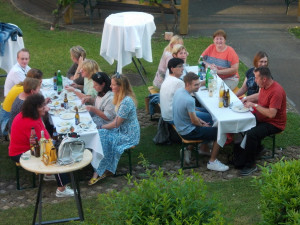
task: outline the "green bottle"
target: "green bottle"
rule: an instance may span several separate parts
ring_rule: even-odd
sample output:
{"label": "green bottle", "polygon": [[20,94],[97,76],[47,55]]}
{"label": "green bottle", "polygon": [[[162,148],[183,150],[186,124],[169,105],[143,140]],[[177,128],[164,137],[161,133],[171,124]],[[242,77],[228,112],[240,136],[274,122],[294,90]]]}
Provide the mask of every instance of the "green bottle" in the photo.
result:
{"label": "green bottle", "polygon": [[62,90],[63,86],[63,84],[61,72],[62,71],[58,70],[57,75],[57,90],[58,94],[60,94]]}
{"label": "green bottle", "polygon": [[208,67],[206,73],[206,80],[205,84],[206,88],[208,88],[208,84],[209,80],[210,79],[212,75],[211,76],[210,70],[211,70],[209,66]]}

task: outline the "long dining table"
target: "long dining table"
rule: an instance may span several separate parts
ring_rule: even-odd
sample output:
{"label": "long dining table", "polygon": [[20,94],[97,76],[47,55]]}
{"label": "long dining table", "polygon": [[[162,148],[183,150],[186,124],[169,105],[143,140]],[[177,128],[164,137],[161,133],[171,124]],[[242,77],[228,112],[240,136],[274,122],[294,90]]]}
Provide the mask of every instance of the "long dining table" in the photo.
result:
{"label": "long dining table", "polygon": [[[200,87],[199,91],[195,93],[195,96],[202,106],[208,110],[212,117],[214,122],[213,126],[218,126],[217,142],[222,148],[225,143],[227,138],[226,133],[237,133],[244,132],[250,129],[256,125],[256,120],[254,115],[248,110],[235,110],[234,112],[233,107],[226,107],[219,108],[219,90],[221,85],[223,81],[220,77],[216,76],[216,86],[216,90],[211,98],[209,95],[208,89],[204,86]],[[229,89],[230,95],[230,102],[231,106],[233,105],[242,104],[239,98],[232,92],[224,82],[225,91]],[[186,68],[187,72],[191,72],[198,73],[198,66],[190,66]]]}
{"label": "long dining table", "polygon": [[[92,162],[91,163],[94,168],[97,168],[100,162],[104,156],[101,141],[96,125],[93,121],[91,116],[89,112],[85,110],[83,106],[79,112],[80,120],[81,124],[75,126],[75,112],[74,107],[77,106],[80,108],[81,104],[81,100],[73,93],[69,92],[69,93],[64,89],[59,96],[53,87],[53,79],[43,79],[41,91],[45,97],[50,97],[52,102],[48,105],[50,108],[49,114],[50,118],[50,122],[55,126],[58,133],[63,134],[70,132],[71,125],[74,129],[74,131],[80,135],[80,139],[85,142],[85,147],[93,150],[92,154],[93,154]],[[61,106],[64,100],[64,95],[67,94],[68,100],[68,110],[64,110]],[[67,78],[63,77],[63,82],[64,86],[69,85],[73,82]]]}

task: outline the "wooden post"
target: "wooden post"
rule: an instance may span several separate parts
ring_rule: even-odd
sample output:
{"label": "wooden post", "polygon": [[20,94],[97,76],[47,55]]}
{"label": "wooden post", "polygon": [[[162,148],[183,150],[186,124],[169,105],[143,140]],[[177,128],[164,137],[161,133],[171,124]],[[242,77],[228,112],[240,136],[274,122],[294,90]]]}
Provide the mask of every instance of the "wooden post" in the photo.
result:
{"label": "wooden post", "polygon": [[300,21],[300,1],[298,1],[298,8],[297,19],[299,23]]}
{"label": "wooden post", "polygon": [[184,35],[188,34],[188,14],[189,4],[189,0],[181,0],[181,7],[180,18],[180,22],[179,31],[181,35]]}

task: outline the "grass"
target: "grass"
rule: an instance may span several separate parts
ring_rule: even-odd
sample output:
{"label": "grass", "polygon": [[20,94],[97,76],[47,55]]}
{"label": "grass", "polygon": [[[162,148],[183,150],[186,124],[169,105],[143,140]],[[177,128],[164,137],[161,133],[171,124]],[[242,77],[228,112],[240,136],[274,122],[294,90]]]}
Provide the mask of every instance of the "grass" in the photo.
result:
{"label": "grass", "polygon": [[[112,75],[116,65],[110,65],[99,55],[101,39],[100,35],[65,30],[53,31],[49,31],[48,26],[39,23],[23,15],[12,7],[4,0],[0,0],[0,21],[13,23],[19,25],[23,31],[25,46],[30,50],[31,54],[30,66],[33,68],[40,68],[44,73],[45,77],[51,77],[56,70],[60,69],[64,74],[71,64],[69,53],[70,46],[79,45],[83,46],[87,51],[88,58],[93,58],[98,62],[102,70]],[[227,182],[222,181],[207,183],[208,187],[212,196],[217,196],[218,200],[224,207],[225,212],[228,218],[232,218],[234,224],[257,224],[261,218],[258,205],[259,195],[257,188],[253,187],[250,178],[244,179],[235,179]],[[139,145],[133,153],[133,164],[136,165],[138,161],[138,156],[141,151],[147,160],[151,163],[159,165],[168,160],[173,161],[179,159],[179,145],[162,146],[154,145],[152,139],[156,131],[156,127],[151,126],[141,130],[141,140]],[[288,121],[286,129],[282,134],[277,136],[277,146],[285,148],[289,146],[300,146],[300,140],[299,134],[300,124],[300,118],[298,114],[288,113]],[[168,43],[161,38],[152,38],[153,58],[153,64],[142,60],[143,64],[148,72],[147,77],[148,81],[147,85],[151,85],[162,53],[164,48]],[[201,52],[213,41],[209,38],[205,38],[200,37],[184,39],[185,45],[189,52],[188,63],[195,66]],[[16,221],[27,221],[30,223],[34,206],[26,208],[18,208],[6,210],[0,210],[0,218],[7,218],[0,224],[16,224]],[[0,179],[14,179],[15,173],[14,165],[7,155],[7,145],[0,143],[0,163],[1,167],[0,174]],[[56,215],[57,217],[74,216],[75,209],[68,207],[74,205],[73,202],[64,202],[59,205],[55,204],[45,204],[47,214],[44,219],[51,219],[49,215]],[[139,103],[139,108],[144,107],[144,97],[148,95],[146,86],[133,87]],[[98,211],[101,217],[101,204],[97,204],[89,199],[83,199],[84,209],[93,209]],[[240,61],[239,72],[241,78],[239,86],[243,83],[245,73],[248,68]],[[122,70],[126,73],[137,73],[133,65],[128,65]],[[299,28],[295,28],[290,31],[296,33],[300,36]],[[89,215],[88,210],[85,210],[86,221],[89,222]],[[119,164],[126,165],[127,158],[123,158]],[[270,149],[270,141],[265,141],[266,147]],[[3,84],[4,79],[0,79],[0,85]],[[0,69],[0,74],[4,73]],[[65,210],[60,210],[62,206]]]}
{"label": "grass", "polygon": [[300,27],[296,26],[297,27],[291,28],[290,27],[289,32],[293,34],[293,36],[294,34],[296,38],[300,39]]}

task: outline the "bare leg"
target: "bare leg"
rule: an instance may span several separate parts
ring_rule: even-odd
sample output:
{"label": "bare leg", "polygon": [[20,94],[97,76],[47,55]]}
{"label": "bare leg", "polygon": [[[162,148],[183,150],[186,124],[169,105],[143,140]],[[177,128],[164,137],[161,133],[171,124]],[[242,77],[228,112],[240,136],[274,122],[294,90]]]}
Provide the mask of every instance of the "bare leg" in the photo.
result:
{"label": "bare leg", "polygon": [[210,160],[208,161],[213,162],[216,160],[220,147],[217,142],[218,141],[214,141],[213,146],[213,147]]}

